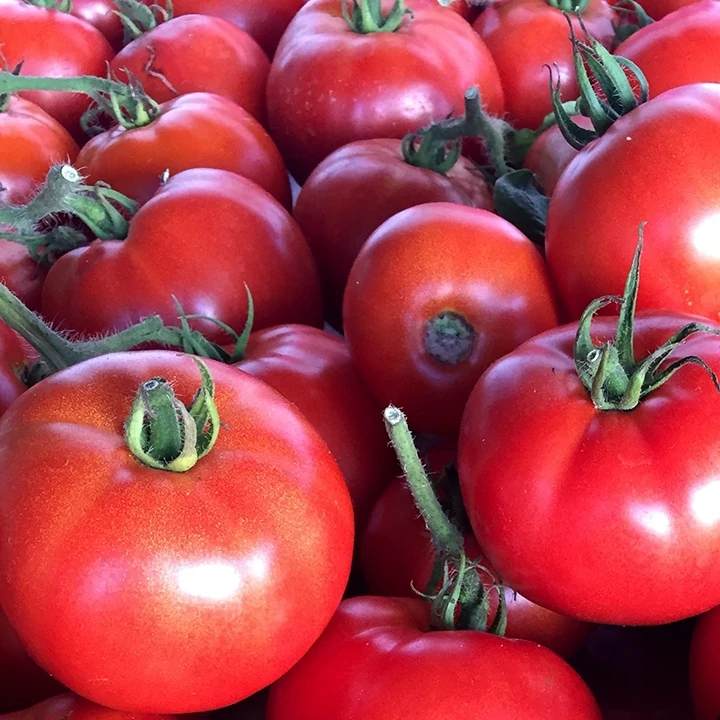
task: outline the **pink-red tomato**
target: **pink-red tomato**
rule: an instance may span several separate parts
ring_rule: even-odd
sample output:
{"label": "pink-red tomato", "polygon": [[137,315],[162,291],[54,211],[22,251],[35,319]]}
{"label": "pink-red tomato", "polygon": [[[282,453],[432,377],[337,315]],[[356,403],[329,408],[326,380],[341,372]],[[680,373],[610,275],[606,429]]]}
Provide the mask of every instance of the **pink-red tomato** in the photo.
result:
{"label": "pink-red tomato", "polygon": [[424,601],[408,598],[386,598],[367,596],[343,601],[321,638],[297,665],[270,689],[267,720],[347,720],[352,717],[367,720],[395,720],[406,717],[416,720],[435,720],[448,714],[448,702],[455,700],[450,714],[456,720],[477,720],[481,718],[518,718],[531,717],[535,720],[600,720],[600,712],[592,695],[580,678],[562,659],[542,646],[527,641],[506,639],[478,631],[428,632],[429,618],[428,606]]}
{"label": "pink-red tomato", "polygon": [[[576,323],[539,335],[495,363],[481,378],[470,396],[463,418],[458,449],[458,470],[466,510],[479,545],[505,582],[529,599],[556,612],[591,621],[614,624],[660,624],[689,617],[720,604],[720,576],[713,571],[720,548],[720,431],[715,419],[720,411],[720,396],[706,372],[696,365],[684,367],[630,411],[597,410],[578,375],[573,355]],[[640,313],[635,320],[635,357],[644,359],[684,325],[700,318],[663,311]],[[688,338],[670,359],[696,355],[720,373],[720,344],[717,337],[701,333]],[[613,338],[618,318],[597,317],[592,335],[596,345]],[[694,588],[692,593],[667,593],[667,586]]]}
{"label": "pink-red tomato", "polygon": [[231,99],[262,123],[265,116],[265,91],[270,65],[268,58],[252,37],[229,21],[206,15],[185,15],[160,24],[124,47],[111,62],[110,69],[122,81],[128,81],[128,72],[141,83],[145,91],[158,102],[168,101],[178,96],[200,91],[213,93]]}
{"label": "pink-red tomato", "polygon": [[326,319],[336,328],[342,327],[342,300],[349,272],[363,244],[384,221],[404,209],[429,202],[449,202],[492,210],[491,192],[487,183],[472,162],[462,157],[447,173],[441,173],[407,164],[403,159],[400,139],[370,139],[351,143],[333,152],[318,165],[301,188],[293,212],[310,245],[319,268],[323,288]]}
{"label": "pink-red tomato", "polygon": [[383,223],[363,246],[351,270],[344,298],[344,326],[347,342],[362,377],[381,406],[393,403],[403,409],[411,426],[420,432],[449,436],[456,435],[465,403],[474,385],[488,365],[529,338],[558,324],[553,295],[543,259],[533,243],[509,222],[486,210],[447,203],[428,203],[402,211]]}
{"label": "pink-red tomato", "polygon": [[[516,127],[535,129],[552,110],[551,96],[548,80],[549,67],[553,68],[556,79],[560,79],[563,101],[576,98],[579,92],[576,78],[567,18],[571,18],[573,29],[578,37],[584,37],[578,16],[565,14],[545,0],[501,0],[488,4],[474,22],[474,27],[489,49],[495,61],[502,84],[508,121]],[[614,42],[614,10],[603,0],[590,0],[582,13],[582,20],[590,36],[610,49]]]}
{"label": "pink-red tomato", "polygon": [[[310,0],[297,14],[284,35],[271,67],[267,90],[269,126],[293,176],[301,183],[322,160],[339,147],[356,140],[378,138],[401,138],[436,120],[462,112],[464,94],[471,86],[478,86],[487,110],[494,115],[502,115],[504,108],[502,89],[495,64],[487,48],[464,19],[442,7],[421,6],[413,9],[395,32],[356,33],[343,17],[341,0]],[[391,0],[383,0],[383,12],[389,12]]]}
{"label": "pink-red tomato", "polygon": [[[117,51],[123,46],[123,25],[117,12],[118,7],[114,0],[72,0],[72,8],[70,12],[75,16],[96,27],[106,38],[112,47]],[[151,5],[153,0],[140,0],[143,4]]]}
{"label": "pink-red tomato", "polygon": [[29,389],[0,420],[0,526],[4,540],[0,548],[0,602],[16,632],[36,661],[73,691],[99,704],[133,713],[185,713],[216,709],[239,701],[279,678],[305,654],[330,620],[347,583],[353,545],[352,507],[344,480],[326,444],[299,411],[265,383],[221,363],[206,361],[213,380],[221,428],[213,449],[185,473],[150,468],[136,460],[124,440],[124,426],[137,391],[148,379],[166,378],[181,402],[190,404],[201,380],[193,357],[166,350],[108,354],[61,371]]}
{"label": "pink-red tomato", "polygon": [[[174,175],[132,218],[126,240],[97,240],[60,257],[50,270],[43,288],[41,310],[44,317],[61,328],[85,334],[106,333],[123,328],[157,312],[171,326],[178,323],[177,299],[185,313],[211,316],[240,332],[246,323],[248,308],[247,285],[255,304],[254,326],[258,329],[290,322],[318,325],[322,324],[321,289],[309,246],[289,213],[270,195],[253,182],[225,170],[192,169]],[[191,324],[213,340],[222,341],[228,336],[213,322],[192,319]]]}
{"label": "pink-red tomato", "polygon": [[106,182],[114,189],[142,203],[150,199],[160,186],[166,170],[171,176],[189,168],[215,168],[232,171],[255,182],[269,192],[289,210],[291,202],[290,185],[283,161],[277,148],[263,126],[246,111],[227,98],[209,93],[191,93],[162,104],[161,114],[146,126],[128,130],[117,126],[95,137],[85,144],[77,158],[77,167],[87,174],[87,183]]}
{"label": "pink-red tomato", "polygon": [[698,619],[693,635],[689,658],[689,673],[692,697],[696,715],[696,720],[716,720],[720,715],[720,687],[717,680],[720,672],[720,608],[715,608]]}

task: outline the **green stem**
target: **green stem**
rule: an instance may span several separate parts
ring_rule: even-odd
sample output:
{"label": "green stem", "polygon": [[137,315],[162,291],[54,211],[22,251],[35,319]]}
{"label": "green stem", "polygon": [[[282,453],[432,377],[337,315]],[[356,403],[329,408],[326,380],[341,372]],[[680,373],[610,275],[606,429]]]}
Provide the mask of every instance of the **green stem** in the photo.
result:
{"label": "green stem", "polygon": [[73,6],[72,0],[24,0],[25,4],[31,5],[40,8],[50,9],[66,13],[72,12]]}
{"label": "green stem", "polygon": [[158,4],[148,5],[138,0],[115,0],[115,5],[119,8],[115,12],[119,17],[123,25],[124,32],[123,45],[126,45],[162,24],[172,19],[174,15],[172,0],[166,0],[165,8]]}
{"label": "green stem", "polygon": [[[382,14],[382,0],[341,0],[342,13],[346,22],[353,32],[360,34],[366,34],[382,32],[394,32],[398,30],[407,14],[412,16],[412,11],[405,7],[404,0],[396,0],[387,16]],[[351,5],[348,10],[348,1]]]}

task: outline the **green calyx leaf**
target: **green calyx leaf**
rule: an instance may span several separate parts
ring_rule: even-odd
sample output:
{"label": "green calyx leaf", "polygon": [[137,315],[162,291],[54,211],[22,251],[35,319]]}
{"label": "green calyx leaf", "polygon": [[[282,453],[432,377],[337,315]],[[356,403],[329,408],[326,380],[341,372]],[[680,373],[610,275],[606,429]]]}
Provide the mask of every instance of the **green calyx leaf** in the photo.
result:
{"label": "green calyx leaf", "polygon": [[148,5],[138,0],[114,0],[118,10],[113,12],[119,17],[123,25],[124,35],[122,45],[126,45],[159,25],[172,19],[174,15],[172,0],[166,0],[164,6],[157,4]]}
{"label": "green calyx leaf", "polygon": [[634,0],[619,0],[613,6],[616,14],[620,17],[621,21],[613,24],[615,35],[615,47],[639,30],[655,22],[647,13],[639,3]]}
{"label": "green calyx leaf", "polygon": [[587,8],[589,4],[589,0],[545,0],[548,5],[563,12],[576,15],[581,15]]}
{"label": "green calyx leaf", "polygon": [[68,13],[72,12],[73,6],[72,0],[22,0],[27,5],[42,8],[54,10],[61,12]]}
{"label": "green calyx leaf", "polygon": [[[600,410],[632,410],[646,397],[666,382],[683,366],[693,364],[702,367],[709,375],[717,391],[720,392],[720,382],[714,371],[698,356],[689,356],[664,364],[689,336],[699,332],[720,335],[720,330],[697,322],[687,324],[647,357],[637,362],[635,356],[633,344],[635,318],[639,280],[639,267],[643,243],[644,223],[639,230],[639,239],[622,299],[616,296],[604,296],[590,303],[580,318],[574,346],[574,360],[579,377],[588,391],[595,407]],[[614,340],[597,346],[593,343],[591,334],[593,319],[601,309],[612,303],[620,304],[620,312]]]}
{"label": "green calyx leaf", "polygon": [[161,377],[151,379],[141,384],[138,390],[125,426],[125,438],[129,449],[137,460],[148,467],[174,472],[187,472],[213,448],[219,434],[220,422],[214,395],[214,383],[207,367],[201,359],[193,358],[201,374],[201,385],[187,408],[175,395],[170,383]]}
{"label": "green calyx leaf", "polygon": [[382,0],[340,0],[342,9],[343,17],[350,28],[358,34],[367,34],[381,32],[394,32],[399,29],[406,15],[413,15],[411,10],[405,7],[404,0],[396,0],[388,14],[384,15],[382,11]]}
{"label": "green calyx leaf", "polygon": [[590,119],[593,129],[589,130],[572,121],[572,113],[562,101],[559,74],[554,79],[552,69],[550,75],[550,90],[553,108],[557,123],[564,137],[573,148],[581,149],[607,131],[615,121],[648,100],[649,93],[647,80],[638,66],[629,60],[612,54],[601,44],[589,36],[581,20],[581,26],[589,41],[582,41],[577,38],[570,17],[566,14],[570,29],[575,69],[581,97],[575,102],[575,110]]}
{"label": "green calyx leaf", "polygon": [[520,168],[498,178],[493,188],[493,199],[496,213],[513,224],[519,229],[532,241],[541,247],[544,243],[547,217],[550,200],[539,186],[532,171]]}

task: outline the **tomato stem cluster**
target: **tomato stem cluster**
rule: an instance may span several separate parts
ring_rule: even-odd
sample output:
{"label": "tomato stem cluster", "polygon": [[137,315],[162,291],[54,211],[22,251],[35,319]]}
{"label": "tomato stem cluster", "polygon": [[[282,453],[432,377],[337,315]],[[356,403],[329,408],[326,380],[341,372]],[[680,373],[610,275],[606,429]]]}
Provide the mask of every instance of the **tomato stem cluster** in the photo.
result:
{"label": "tomato stem cluster", "polygon": [[122,21],[124,31],[123,44],[126,45],[163,23],[167,22],[173,18],[174,12],[172,0],[166,0],[164,7],[158,4],[148,5],[137,0],[114,0],[118,9],[117,13]]}
{"label": "tomato stem cluster", "polygon": [[349,0],[351,9],[348,9],[348,0],[341,0],[341,4],[343,16],[349,27],[358,34],[365,34],[381,32],[394,32],[398,30],[406,15],[412,15],[412,11],[405,7],[404,0],[396,0],[388,14],[384,15],[382,11],[382,0]]}

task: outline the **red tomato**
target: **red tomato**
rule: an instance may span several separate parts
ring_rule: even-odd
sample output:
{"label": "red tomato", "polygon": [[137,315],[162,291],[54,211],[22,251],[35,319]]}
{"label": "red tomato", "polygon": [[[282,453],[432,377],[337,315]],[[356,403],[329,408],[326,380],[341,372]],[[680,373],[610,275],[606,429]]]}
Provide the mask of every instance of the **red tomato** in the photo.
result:
{"label": "red tomato", "polygon": [[[103,34],[114,49],[119,50],[123,45],[123,28],[122,23],[117,13],[118,8],[114,0],[72,0],[72,8],[70,12],[75,16],[94,26]],[[148,5],[152,4],[152,0],[139,0]]]}
{"label": "red tomato", "polygon": [[720,145],[714,141],[720,132],[720,84],[687,85],[663,93],[616,121],[606,134],[586,147],[566,168],[552,195],[547,221],[546,256],[556,288],[569,315],[576,319],[595,297],[621,292],[637,240],[638,225],[646,221],[646,245],[642,262],[643,279],[638,294],[638,309],[659,308],[696,314],[717,320],[720,316],[720,269],[717,240],[720,211]]}
{"label": "red tomato", "polygon": [[173,716],[152,714],[138,713],[129,714],[102,707],[71,693],[67,693],[49,699],[26,710],[2,716],[3,720],[175,720]]}
{"label": "red tomato", "polygon": [[[107,63],[112,59],[113,51],[104,36],[92,26],[67,13],[33,6],[17,0],[1,0],[0,5],[0,37],[2,41],[3,64],[12,69],[22,61],[22,73],[29,76],[70,77],[81,75],[105,76],[107,72]],[[90,104],[85,95],[44,91],[28,91],[21,94],[35,103],[57,120],[76,137],[82,136],[79,119]]]}
{"label": "red tomato", "polygon": [[82,149],[76,163],[88,176],[88,183],[104,181],[116,190],[142,203],[150,199],[160,186],[163,173],[168,169],[172,175],[191,168],[215,168],[232,171],[257,183],[289,209],[291,200],[289,180],[280,154],[267,132],[250,114],[226,98],[208,93],[192,93],[164,103],[161,114],[147,126],[127,130],[118,126],[91,139]]}
{"label": "red tomato", "polygon": [[701,0],[679,10],[660,22],[653,23],[638,31],[618,46],[614,54],[631,60],[638,65],[647,79],[652,98],[672,88],[693,83],[720,82],[720,3],[715,0]]}
{"label": "red tomato", "polygon": [[138,462],[125,444],[123,426],[139,386],[150,378],[165,377],[181,401],[189,403],[201,382],[193,357],[165,350],[108,354],[59,372],[28,390],[0,420],[0,467],[4,468],[0,497],[0,523],[4,540],[0,549],[0,602],[22,641],[41,665],[74,691],[99,704],[133,713],[186,713],[223,707],[241,700],[277,679],[302,657],[330,620],[347,582],[353,543],[352,510],[345,482],[324,441],[293,406],[264,383],[220,363],[206,361],[215,383],[217,406],[222,425],[215,447],[185,474],[153,469]]}
{"label": "red tomato", "polygon": [[[720,495],[720,437],[715,419],[720,411],[720,397],[706,373],[697,366],[684,367],[631,411],[596,410],[577,373],[573,356],[576,323],[542,334],[495,363],[482,377],[470,396],[463,418],[459,443],[458,468],[466,509],[479,544],[504,581],[532,601],[560,613],[587,620],[613,624],[661,624],[688,617],[720,604],[720,576],[713,571],[720,548],[720,514],[717,499]],[[639,314],[635,323],[636,358],[645,358],[682,326],[699,318],[664,311]],[[694,334],[672,355],[672,359],[699,354],[716,372],[720,370],[720,348],[716,337]],[[593,340],[606,342],[614,333],[618,318],[596,318]],[[693,587],[693,593],[666,593],[668,587]]]}
{"label": "red tomato", "polygon": [[[37,358],[37,353],[17,334],[7,326],[4,322],[0,321],[0,415],[2,415],[27,388],[21,379],[23,369]],[[0,689],[0,708],[2,702],[3,694]],[[0,679],[4,675],[0,671]]]}
{"label": "red tomato", "polygon": [[350,270],[362,246],[374,230],[393,215],[409,207],[429,202],[441,201],[492,209],[491,190],[472,162],[462,157],[446,174],[410,165],[403,160],[400,139],[371,139],[351,143],[330,154],[312,173],[300,191],[293,212],[310,245],[319,268],[324,292],[326,318],[336,328],[342,327],[342,299]]}
{"label": "red tomato", "polygon": [[348,345],[362,377],[380,405],[395,404],[404,410],[412,427],[421,432],[450,436],[456,434],[465,402],[479,376],[491,362],[518,346],[521,342],[557,324],[556,310],[544,263],[536,247],[509,222],[485,210],[444,203],[429,203],[402,211],[381,225],[362,248],[350,274],[344,300],[344,326]]}
{"label": "red tomato", "polygon": [[30,658],[9,624],[4,614],[0,610],[0,713],[7,713],[22,710],[51,696],[62,691],[62,686],[50,677]]}
{"label": "red tomato", "polygon": [[[430,578],[436,554],[423,520],[416,510],[412,495],[403,478],[397,478],[385,490],[378,500],[362,535],[360,551],[360,564],[370,593],[375,595],[416,597],[416,591],[425,592]],[[594,626],[558,614],[534,604],[507,587],[504,592],[507,603],[507,622],[506,637],[526,639],[542,645],[565,657],[570,657],[579,649],[593,630]],[[491,603],[489,622],[493,621],[497,608],[497,591],[492,587],[500,580],[489,567],[491,572],[479,571]],[[479,560],[484,568],[488,567],[472,534],[468,532],[465,536],[466,549],[472,561]]]}
{"label": "red tomato", "polygon": [[699,619],[695,628],[690,649],[690,661],[689,672],[692,696],[696,714],[696,720],[716,720],[720,714],[720,687],[717,680],[720,672],[720,607],[712,610],[704,615]]}
{"label": "red tomato", "polygon": [[[571,17],[574,30],[578,37],[584,37],[579,18],[575,15],[567,15],[544,0],[499,0],[488,5],[474,22],[474,27],[490,50],[497,66],[502,85],[509,122],[519,128],[537,128],[547,114],[552,112],[551,96],[548,84],[548,66],[553,67],[561,82],[563,100],[575,99],[579,93],[575,74],[572,45],[568,37],[569,31],[567,17]],[[583,23],[592,37],[608,48],[613,47],[615,11],[603,0],[590,0],[582,14]]]}
{"label": "red tomato", "polygon": [[[496,67],[488,50],[464,19],[442,7],[418,6],[395,32],[355,33],[344,19],[340,0],[310,0],[295,17],[278,48],[270,72],[267,91],[269,127],[294,177],[302,183],[313,169],[334,150],[355,140],[377,138],[399,138],[449,114],[462,112],[464,93],[472,86],[479,87],[486,108],[492,115],[502,115],[504,109],[502,90]],[[393,3],[385,0],[383,7],[386,13]]]}
{"label": "red tomato", "polygon": [[[259,329],[287,322],[322,324],[320,285],[312,256],[299,228],[282,206],[256,184],[225,170],[195,169],[176,174],[134,215],[125,241],[97,241],[61,256],[50,269],[43,289],[42,314],[65,329],[87,334],[105,333],[128,326],[156,312],[169,324],[177,324],[178,312],[172,296],[180,302],[185,313],[212,316],[241,332],[247,318],[247,293],[243,283],[247,283],[256,305],[255,327]],[[212,322],[200,320],[191,322],[212,340],[222,341],[227,336]]]}
{"label": "red tomato", "polygon": [[357,527],[363,527],[377,497],[398,471],[394,454],[390,449],[382,421],[382,409],[375,404],[357,373],[344,340],[320,329],[301,325],[285,325],[252,333],[243,360],[237,365],[243,370],[265,381],[293,403],[311,423],[327,443],[343,473],[353,502]]}
{"label": "red tomato", "polygon": [[117,54],[109,66],[121,82],[128,80],[127,70],[140,81],[146,92],[158,102],[168,101],[177,96],[199,91],[214,93],[231,99],[261,122],[265,115],[265,91],[270,65],[268,58],[252,37],[229,21],[205,15],[187,15],[162,23],[129,44]]}
{"label": "red tomato", "polygon": [[416,720],[434,720],[448,714],[448,703],[452,701],[452,717],[456,720],[531,717],[535,720],[599,720],[601,716],[592,695],[577,674],[560,658],[545,648],[527,641],[506,639],[476,631],[428,632],[428,607],[423,601],[408,598],[357,597],[343,602],[320,639],[300,662],[270,689],[267,720],[346,720],[353,717],[368,720],[395,720],[406,717]]}
{"label": "red tomato", "polygon": [[698,0],[643,0],[642,7],[652,19],[659,20],[663,18],[667,15],[685,6],[692,4]]}

